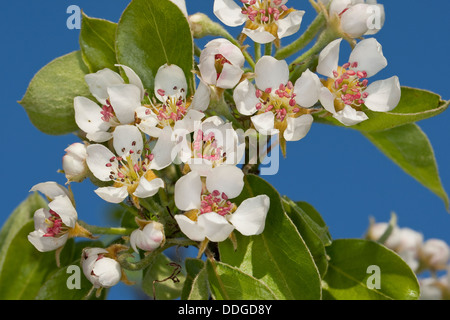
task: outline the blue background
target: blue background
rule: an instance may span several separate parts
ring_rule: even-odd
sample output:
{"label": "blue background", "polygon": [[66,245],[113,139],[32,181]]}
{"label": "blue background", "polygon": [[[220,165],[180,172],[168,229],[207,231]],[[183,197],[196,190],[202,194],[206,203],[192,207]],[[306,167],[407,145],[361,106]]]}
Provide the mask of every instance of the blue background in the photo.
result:
{"label": "blue background", "polygon": [[[440,238],[450,243],[450,216],[439,198],[402,171],[355,130],[315,124],[306,138],[296,143],[288,143],[288,158],[281,160],[279,174],[264,177],[284,195],[311,203],[320,212],[327,223],[334,238],[361,237],[366,230],[371,216],[378,221],[388,221],[393,210],[398,216],[400,226],[413,228],[423,233],[425,238]],[[50,180],[65,184],[65,177],[56,171],[62,168],[61,160],[66,146],[78,141],[74,135],[48,136],[33,127],[23,109],[17,102],[23,97],[29,82],[38,70],[55,58],[78,49],[79,30],[70,30],[65,26],[69,15],[65,11],[70,4],[78,5],[87,15],[117,22],[128,2],[115,0],[27,1],[4,2],[0,21],[2,45],[0,52],[3,74],[1,82],[1,142],[3,159],[1,187],[1,225],[16,206],[27,197],[28,191],[34,184]],[[386,24],[376,36],[390,65],[378,75],[380,79],[398,75],[402,85],[431,90],[450,100],[448,81],[450,66],[448,60],[450,21],[448,17],[450,2],[439,0],[421,1],[397,0],[384,2],[386,13]],[[450,191],[450,111],[419,123],[433,144],[444,187]],[[105,214],[107,206],[92,191],[96,188],[88,182],[72,184],[80,219],[92,224],[106,226],[112,223]],[[304,31],[315,16],[315,12],[307,0],[291,0],[287,5],[306,11],[300,32]],[[189,14],[202,11],[218,22],[212,13],[213,1],[186,0]],[[131,288],[121,284],[111,289],[109,299],[130,299],[135,297]],[[200,47],[213,38],[207,38],[198,42]],[[235,35],[240,31],[240,27],[228,29]]]}

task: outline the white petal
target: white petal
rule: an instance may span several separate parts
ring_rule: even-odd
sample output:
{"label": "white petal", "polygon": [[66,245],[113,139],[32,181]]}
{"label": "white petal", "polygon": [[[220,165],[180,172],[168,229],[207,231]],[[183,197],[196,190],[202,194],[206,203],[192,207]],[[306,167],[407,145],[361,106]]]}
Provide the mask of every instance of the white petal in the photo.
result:
{"label": "white petal", "polygon": [[58,214],[64,224],[71,228],[75,227],[76,222],[78,218],[77,213],[75,209],[72,204],[71,200],[66,196],[58,196],[52,201],[48,204],[49,208]]}
{"label": "white petal", "polygon": [[109,288],[117,284],[120,280],[122,276],[120,264],[116,260],[109,258],[104,257],[95,262],[92,272],[98,277],[98,281],[103,288]]}
{"label": "white petal", "polygon": [[261,195],[244,200],[234,213],[228,219],[231,224],[241,233],[247,236],[260,234],[264,231],[266,217],[270,206],[270,198],[266,195]]}
{"label": "white petal", "polygon": [[198,223],[191,220],[187,217],[185,215],[179,214],[174,216],[175,220],[176,220],[181,231],[190,239],[194,241],[202,241],[205,239],[205,235],[204,231],[202,227],[198,225]]}
{"label": "white petal", "polygon": [[[329,9],[330,14],[338,14],[338,15],[352,4],[352,0],[331,0],[331,3]],[[323,2],[324,2],[324,0],[320,0]]]}
{"label": "white petal", "polygon": [[43,234],[37,231],[33,231],[28,235],[28,239],[38,251],[43,252],[47,252],[55,250],[61,247],[67,242],[68,238],[68,234],[65,234],[61,236],[57,237],[44,237]]}
{"label": "white petal", "polygon": [[[380,30],[383,26],[385,22],[385,13],[384,6],[380,4],[376,4],[376,1],[373,2],[375,3],[370,6],[370,10],[372,10],[372,14],[371,18],[373,18],[373,20],[369,22],[369,30],[364,34],[367,35],[373,35],[379,32]],[[369,3],[369,1],[366,2]]]}
{"label": "white petal", "polygon": [[277,38],[271,34],[272,33],[266,31],[263,27],[259,27],[259,28],[255,30],[247,28],[243,28],[242,33],[247,35],[249,37],[255,42],[257,43],[264,44],[272,42]]}
{"label": "white petal", "polygon": [[204,111],[207,109],[210,103],[210,99],[211,91],[210,87],[204,82],[201,79],[195,93],[192,101],[190,106],[193,110]]}
{"label": "white petal", "polygon": [[319,96],[321,88],[323,87],[318,76],[314,73],[307,69],[296,82],[294,88],[294,92],[296,95],[295,99],[298,105],[303,106],[301,107],[307,108],[311,107],[319,100]]}
{"label": "white petal", "polygon": [[119,74],[107,68],[106,68],[92,74],[88,74],[85,76],[85,80],[89,87],[90,91],[95,98],[102,104],[106,104],[106,100],[108,99],[109,95],[106,89],[111,86],[123,84],[124,82]]}
{"label": "white petal", "polygon": [[151,197],[154,195],[158,192],[160,188],[164,188],[164,183],[162,179],[158,178],[152,179],[154,180],[148,181],[143,175],[140,180],[138,186],[133,194],[134,195],[139,198],[146,198]]}
{"label": "white petal", "polygon": [[214,85],[216,84],[217,76],[217,71],[215,67],[215,58],[214,54],[209,54],[206,52],[207,50],[212,51],[207,48],[202,51],[200,58],[200,62],[198,66],[201,76],[202,80],[206,83],[210,85]]}
{"label": "white petal", "polygon": [[284,133],[284,138],[288,141],[297,141],[305,137],[309,131],[314,119],[310,114],[306,114],[296,118],[290,117],[287,118],[287,127]]}
{"label": "white petal", "polygon": [[113,203],[121,203],[128,195],[127,187],[125,186],[119,188],[113,187],[102,187],[95,190],[94,191],[99,197],[108,202]]}
{"label": "white petal", "polygon": [[202,183],[199,175],[195,172],[190,172],[178,180],[175,185],[175,190],[174,195],[175,199],[175,203],[178,209],[185,211],[196,209],[200,208],[202,187]]}
{"label": "white petal", "polygon": [[[109,149],[102,145],[98,144],[94,144],[87,147],[87,153],[88,155],[86,161],[88,166],[90,170],[94,175],[97,178],[102,181],[111,181],[110,174],[112,167],[107,167],[106,164],[109,163],[111,158],[116,157]],[[116,166],[118,165],[112,162],[112,166]]]}
{"label": "white petal", "polygon": [[239,81],[241,79],[242,75],[244,72],[240,67],[226,63],[225,63],[219,77],[216,82],[216,86],[220,88],[226,89],[230,89],[236,86],[236,85]]}
{"label": "white petal", "polygon": [[320,91],[319,98],[320,101],[322,105],[325,109],[326,110],[334,115],[336,112],[334,104],[335,97],[328,88],[324,87],[322,87]]}
{"label": "white petal", "polygon": [[134,123],[135,119],[135,110],[139,107],[141,107],[141,92],[139,88],[132,84],[124,84],[120,85],[108,87],[108,92],[110,97],[110,101],[115,113],[118,120],[122,124]]}
{"label": "white petal", "polygon": [[256,96],[256,88],[249,80],[245,79],[245,80],[238,84],[234,90],[233,95],[234,100],[236,104],[237,110],[242,114],[247,116],[252,115],[257,111],[256,106],[260,101]]}
{"label": "white petal", "polygon": [[276,23],[278,27],[278,32],[277,30],[278,37],[279,39],[295,34],[300,28],[303,16],[305,12],[306,11],[294,11],[289,14],[284,18],[277,21]]}
{"label": "white petal", "polygon": [[220,242],[226,240],[230,234],[234,230],[234,226],[229,223],[224,217],[214,212],[213,212],[203,214],[198,217],[198,223],[203,229],[207,238],[211,241],[216,242]]}
{"label": "white petal", "polygon": [[[214,47],[216,48],[218,54],[222,55],[224,57],[233,65],[239,67],[243,67],[245,62],[245,58],[240,48],[235,45],[228,40],[224,39],[215,39],[208,43],[206,46],[208,49]],[[211,55],[214,52],[210,52]]]}
{"label": "white petal", "polygon": [[280,84],[286,85],[289,80],[289,68],[287,62],[284,60],[278,60],[270,56],[264,56],[255,64],[255,81],[256,85],[259,89],[263,91],[269,88],[276,90],[279,88]]}
{"label": "white petal", "polygon": [[[173,64],[171,65],[165,64],[159,68],[155,77],[155,94],[160,101],[165,102],[168,97],[181,97],[184,99],[186,95],[187,85],[186,78],[184,73],[182,69],[178,66]],[[161,89],[164,94],[161,94]]]}
{"label": "white petal", "polygon": [[122,67],[129,81],[129,83],[134,85],[140,89],[141,94],[140,96],[141,100],[144,98],[145,90],[143,86],[143,84],[140,78],[134,71],[134,70],[127,66],[119,64],[114,65],[117,66]]}
{"label": "white petal", "polygon": [[100,143],[108,141],[112,138],[112,133],[103,131],[99,131],[97,132],[87,133],[86,137],[91,141],[97,142]]}
{"label": "white petal", "polygon": [[140,155],[143,150],[143,140],[142,135],[140,131],[136,126],[130,125],[122,125],[115,128],[113,135],[113,145],[116,152],[118,156],[122,156],[128,154],[131,150],[132,152],[134,158],[140,158]]}
{"label": "white petal", "polygon": [[74,102],[75,120],[77,124],[80,129],[87,133],[91,133],[101,131],[107,131],[110,126],[107,122],[103,121],[101,111],[103,110],[96,103],[87,98],[78,96],[80,97],[75,97]]}
{"label": "white petal", "polygon": [[237,197],[242,191],[244,186],[244,175],[242,171],[235,166],[223,165],[212,169],[210,173],[206,176],[206,186],[209,192],[212,192],[216,190],[221,193],[225,193],[230,199]]}
{"label": "white petal", "polygon": [[213,11],[217,18],[223,23],[228,26],[232,27],[242,25],[247,19],[246,15],[242,14],[242,10],[240,6],[232,0],[215,0],[214,3]]}
{"label": "white petal", "polygon": [[369,85],[365,92],[369,93],[369,96],[365,100],[365,105],[371,110],[381,112],[387,112],[393,110],[398,104],[400,100],[401,96],[401,89],[398,77],[394,76],[388,79],[376,81]]}
{"label": "white petal", "polygon": [[343,31],[353,38],[357,38],[363,36],[368,30],[368,20],[371,14],[368,10],[370,9],[370,6],[366,4],[358,4],[353,6],[352,6],[341,15],[341,26]]}
{"label": "white petal", "polygon": [[357,62],[359,66],[355,69],[362,71],[366,71],[369,78],[374,75],[387,66],[387,61],[383,54],[381,44],[374,38],[369,38],[361,41],[356,45],[352,52],[350,56],[349,61],[351,63]]}
{"label": "white petal", "polygon": [[176,156],[173,152],[174,152],[176,146],[176,142],[172,140],[172,129],[169,127],[165,127],[162,131],[158,139],[154,148],[152,149],[152,153],[154,157],[151,163],[150,168],[156,170],[160,170],[170,165]]}
{"label": "white petal", "polygon": [[349,106],[345,106],[344,109],[334,114],[334,117],[343,124],[347,126],[351,126],[359,123],[368,119],[367,115],[363,112],[361,111],[357,111],[351,107]]}
{"label": "white petal", "polygon": [[259,114],[251,117],[251,120],[256,130],[261,133],[265,135],[273,135],[277,133],[278,133],[278,129],[274,129],[274,120],[275,118],[273,113],[271,112],[264,112],[266,113]]}
{"label": "white petal", "polygon": [[46,197],[52,200],[58,196],[69,196],[70,198],[70,194],[68,190],[64,187],[55,182],[51,181],[47,181],[49,182],[45,182],[34,185],[29,191],[30,192],[39,192],[43,193]]}
{"label": "white petal", "polygon": [[328,77],[333,77],[333,71],[337,70],[339,59],[340,45],[342,38],[333,41],[326,46],[321,52],[319,56],[319,60],[318,65],[316,71],[321,74]]}

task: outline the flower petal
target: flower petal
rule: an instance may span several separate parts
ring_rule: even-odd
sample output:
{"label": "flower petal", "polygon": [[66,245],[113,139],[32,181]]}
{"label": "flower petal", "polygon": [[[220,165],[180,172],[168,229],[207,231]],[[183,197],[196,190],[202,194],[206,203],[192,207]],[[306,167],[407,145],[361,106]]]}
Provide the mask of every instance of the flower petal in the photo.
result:
{"label": "flower petal", "polygon": [[313,122],[314,118],[309,114],[304,114],[297,118],[289,117],[287,119],[287,127],[283,135],[286,141],[297,141],[305,137],[309,131]]}
{"label": "flower petal", "polygon": [[295,83],[294,90],[295,95],[296,93],[295,101],[296,99],[297,104],[305,108],[311,107],[319,100],[319,96],[321,88],[323,87],[318,76],[314,72],[313,74],[308,68]]}
{"label": "flower petal", "polygon": [[242,25],[247,19],[246,15],[242,14],[242,10],[240,6],[232,0],[215,0],[214,3],[213,11],[217,18],[223,23],[228,26],[232,27]]}
{"label": "flower petal", "polygon": [[[109,149],[102,145],[98,144],[94,144],[87,147],[87,155],[86,162],[90,170],[96,178],[102,181],[110,181],[111,167],[107,167],[106,164],[111,163],[110,159],[116,156],[109,150]],[[112,166],[116,166],[116,164],[112,163]]]}
{"label": "flower petal", "polygon": [[130,125],[122,125],[115,128],[113,135],[113,145],[116,152],[118,156],[122,156],[131,153],[133,158],[139,158],[144,148],[142,135],[140,131],[136,126]]}
{"label": "flower petal", "polygon": [[202,187],[202,183],[199,175],[195,172],[190,172],[178,180],[175,185],[175,190],[174,195],[175,199],[175,203],[178,209],[185,211],[196,209],[200,208]]}
{"label": "flower petal", "polygon": [[256,29],[243,28],[242,33],[246,35],[251,38],[254,42],[262,44],[271,43],[277,38],[269,32],[264,29],[262,26]]}
{"label": "flower petal", "polygon": [[369,38],[361,41],[356,45],[351,54],[349,60],[350,63],[354,63],[357,62],[358,66],[356,69],[358,70],[367,72],[367,77],[373,76],[388,65],[387,61],[383,54],[381,44],[374,38]]}
{"label": "flower petal", "polygon": [[216,82],[216,86],[220,88],[226,89],[230,89],[236,86],[236,85],[239,81],[241,78],[244,71],[239,67],[231,64],[225,63],[223,66],[222,72],[220,73],[219,77]]}
{"label": "flower petal", "polygon": [[117,64],[114,66],[122,67],[129,81],[129,84],[132,84],[139,88],[141,93],[141,100],[144,98],[145,90],[142,82],[140,78],[134,71],[134,70],[127,66],[119,64]]}
{"label": "flower petal", "polygon": [[136,86],[132,84],[124,84],[120,85],[108,87],[108,93],[110,97],[110,101],[115,113],[118,120],[122,124],[134,123],[135,119],[135,110],[141,106],[141,93],[140,89]]}
{"label": "flower petal", "polygon": [[343,124],[347,126],[351,126],[359,123],[368,119],[367,115],[363,112],[361,111],[357,111],[350,106],[346,105],[343,110],[340,111],[334,114],[333,116],[339,121]]}
{"label": "flower petal", "polygon": [[225,193],[230,199],[237,197],[242,191],[244,186],[244,175],[242,171],[235,166],[226,165],[222,165],[212,169],[210,173],[206,177],[206,187],[210,193],[216,190],[221,193]]}
{"label": "flower petal", "polygon": [[39,183],[33,186],[29,191],[30,192],[40,192],[46,196],[48,198],[52,200],[56,198],[58,196],[70,196],[68,189],[57,183],[52,181],[48,181],[48,182]]}
{"label": "flower petal", "polygon": [[255,81],[256,85],[260,90],[264,91],[269,88],[275,90],[279,88],[280,84],[286,85],[289,80],[289,68],[287,62],[284,60],[278,60],[270,56],[264,56],[255,64]]}
{"label": "flower petal", "polygon": [[211,89],[210,88],[206,83],[201,80],[200,80],[196,91],[193,99],[190,106],[193,110],[201,111],[205,111],[209,106],[210,102]]}
{"label": "flower petal", "polygon": [[365,100],[365,104],[370,110],[374,111],[383,112],[387,112],[393,110],[398,104],[400,100],[401,96],[401,89],[398,77],[394,76],[390,78],[385,80],[381,80],[371,83],[365,91],[369,96]]}
{"label": "flower petal", "polygon": [[156,194],[159,190],[160,188],[164,188],[164,183],[162,179],[158,178],[152,179],[154,180],[148,181],[144,176],[140,178],[139,184],[136,190],[133,194],[134,195],[139,198],[144,198],[151,197]]}
{"label": "flower petal", "polygon": [[159,170],[165,168],[170,165],[176,156],[174,152],[176,146],[176,142],[172,138],[172,129],[169,127],[165,127],[162,131],[157,141],[155,146],[152,150],[153,159],[150,166],[150,169]]}
{"label": "flower petal", "polygon": [[220,242],[226,240],[230,234],[234,230],[234,226],[227,221],[226,218],[214,212],[213,212],[203,214],[198,217],[198,223],[203,229],[206,237],[211,241],[216,242]]}
{"label": "flower petal", "polygon": [[318,73],[328,77],[333,77],[333,71],[337,70],[339,59],[340,48],[340,44],[342,40],[342,38],[333,41],[326,46],[321,52],[319,56],[319,60],[318,65],[316,70]]}
{"label": "flower petal", "polygon": [[119,74],[107,68],[106,68],[95,72],[97,73],[88,74],[85,76],[85,80],[92,94],[102,105],[106,104],[106,100],[108,99],[109,95],[106,89],[111,86],[123,84],[124,82]]}
{"label": "flower petal", "polygon": [[300,28],[303,16],[305,12],[306,11],[294,11],[289,14],[284,18],[283,19],[279,19],[276,23],[278,27],[278,29],[277,34],[279,39],[295,34]]}
{"label": "flower petal", "polygon": [[197,223],[199,222],[193,221],[184,215],[180,214],[174,216],[175,220],[176,220],[181,231],[190,239],[194,241],[203,241],[205,238],[205,234],[202,226],[201,226]]}
{"label": "flower petal", "polygon": [[53,201],[49,202],[48,207],[59,215],[63,223],[69,227],[74,228],[78,218],[77,213],[71,202],[70,198],[66,196],[57,196]]}
{"label": "flower petal", "polygon": [[127,198],[128,194],[127,188],[128,187],[124,186],[119,188],[115,187],[101,187],[93,191],[99,196],[99,197],[108,202],[113,203],[120,203]]}
{"label": "flower petal", "polygon": [[182,69],[178,66],[173,64],[171,65],[165,64],[159,68],[155,77],[155,89],[154,87],[155,94],[160,101],[165,102],[168,97],[185,98],[187,89],[187,84],[185,75]]}
{"label": "flower petal", "polygon": [[273,135],[277,133],[278,133],[278,129],[274,129],[274,120],[275,118],[273,113],[271,112],[264,112],[266,113],[259,114],[251,117],[251,120],[256,130],[262,134],[267,135]]}
{"label": "flower petal", "polygon": [[103,121],[101,112],[102,110],[97,104],[89,99],[84,97],[79,96],[74,98],[74,102],[75,120],[77,124],[80,129],[87,133],[92,133],[100,131],[107,131],[110,126],[107,122]]}
{"label": "flower petal", "polygon": [[319,99],[322,105],[325,109],[326,110],[334,115],[336,112],[334,104],[335,97],[331,91],[327,88],[325,87],[320,88]]}
{"label": "flower petal", "polygon": [[64,234],[58,237],[45,237],[43,236],[44,234],[38,231],[33,231],[28,235],[28,239],[29,241],[38,251],[43,252],[47,252],[55,250],[63,246],[67,242],[68,238],[68,234]]}
{"label": "flower petal", "polygon": [[264,231],[266,217],[270,206],[270,198],[266,195],[260,195],[255,197],[244,200],[234,213],[227,220],[241,233],[247,236],[260,234]]}
{"label": "flower petal", "polygon": [[247,116],[252,115],[257,111],[256,106],[260,101],[256,96],[256,88],[249,80],[245,79],[245,80],[238,84],[234,90],[233,95],[234,100],[236,104],[237,110],[242,114]]}

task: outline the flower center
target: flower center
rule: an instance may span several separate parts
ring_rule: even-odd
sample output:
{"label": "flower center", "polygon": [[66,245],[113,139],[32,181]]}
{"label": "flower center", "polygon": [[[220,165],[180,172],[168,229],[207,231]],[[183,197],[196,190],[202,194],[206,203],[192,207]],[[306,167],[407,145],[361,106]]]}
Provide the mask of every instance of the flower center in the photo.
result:
{"label": "flower center", "polygon": [[46,234],[42,235],[45,237],[55,237],[60,236],[67,232],[68,231],[68,227],[62,222],[62,220],[58,214],[54,211],[50,209],[49,212],[51,215],[51,217],[45,219],[45,222],[48,226],[46,230]]}
{"label": "flower center", "polygon": [[223,70],[224,65],[227,63],[227,64],[231,64],[231,62],[222,55],[220,54],[216,54],[215,57],[215,67],[217,75],[216,81],[220,76]]}
{"label": "flower center", "polygon": [[351,63],[349,62],[338,68],[338,70],[333,71],[333,78],[329,78],[325,83],[325,86],[336,96],[338,107],[337,109],[343,109],[345,105],[347,105],[358,108],[365,103],[365,99],[368,97],[369,93],[365,91],[368,85],[367,72],[360,70],[355,70],[358,66],[358,62]]}
{"label": "flower center", "polygon": [[242,14],[247,15],[249,20],[253,22],[261,25],[265,25],[270,24],[280,19],[280,16],[284,13],[289,10],[285,4],[281,5],[282,0],[239,0],[243,3]]}
{"label": "flower center", "polygon": [[[184,99],[183,95],[180,94],[179,96],[168,96],[165,102],[156,104],[144,105],[148,108],[145,113],[148,115],[153,111],[157,117],[161,127],[169,126],[173,126],[176,121],[182,120],[187,113],[190,103]],[[163,97],[165,96],[165,91],[159,88],[158,94]],[[179,93],[184,93],[185,89],[181,88]],[[178,90],[175,86],[173,90]]]}
{"label": "flower center", "polygon": [[273,90],[272,88],[269,88],[264,91],[257,89],[256,92],[256,97],[261,101],[255,106],[259,114],[266,112],[273,112],[275,116],[275,121],[279,123],[284,122],[287,117],[297,117],[305,113],[305,109],[298,105],[295,99],[296,95],[293,91],[294,85],[289,81],[287,85],[281,84],[277,90]]}
{"label": "flower center", "polygon": [[218,146],[217,141],[213,132],[206,134],[201,130],[198,130],[195,140],[192,144],[193,156],[194,159],[198,158],[208,160],[213,162],[213,167],[225,161],[226,157],[226,153],[223,150],[222,146]]}
{"label": "flower center", "polygon": [[222,216],[233,213],[236,209],[236,205],[229,201],[227,196],[225,193],[221,193],[217,190],[215,190],[211,193],[202,194],[201,199],[201,203],[200,214],[212,212],[216,212],[218,214]]}
{"label": "flower center", "polygon": [[112,107],[111,103],[108,98],[106,101],[106,104],[102,106],[102,111],[100,112],[102,116],[101,118],[104,122],[108,122],[111,126],[116,126],[120,124],[115,114],[114,108]]}

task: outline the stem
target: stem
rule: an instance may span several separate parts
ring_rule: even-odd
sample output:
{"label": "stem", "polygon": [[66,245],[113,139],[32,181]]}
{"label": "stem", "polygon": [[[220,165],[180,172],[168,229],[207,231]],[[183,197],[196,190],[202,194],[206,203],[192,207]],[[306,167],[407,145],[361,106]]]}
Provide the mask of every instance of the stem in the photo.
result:
{"label": "stem", "polygon": [[128,235],[132,233],[134,229],[118,227],[101,227],[89,225],[86,223],[82,221],[78,220],[78,223],[83,227],[93,234],[100,234],[121,235]]}
{"label": "stem", "polygon": [[326,24],[326,19],[324,13],[319,13],[313,21],[308,27],[306,31],[296,40],[290,44],[278,50],[276,54],[275,53],[275,58],[280,59],[284,59],[290,56],[306,47],[317,35],[323,28]]}
{"label": "stem", "polygon": [[255,59],[256,63],[261,57],[261,47],[260,43],[254,42]]}
{"label": "stem", "polygon": [[272,54],[272,42],[268,43],[267,42],[264,46],[264,55],[271,56]]}

